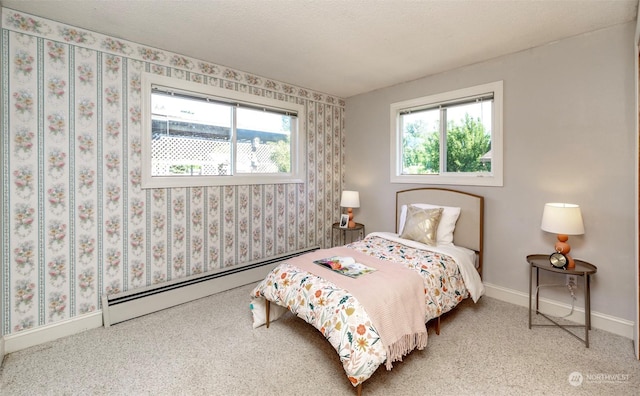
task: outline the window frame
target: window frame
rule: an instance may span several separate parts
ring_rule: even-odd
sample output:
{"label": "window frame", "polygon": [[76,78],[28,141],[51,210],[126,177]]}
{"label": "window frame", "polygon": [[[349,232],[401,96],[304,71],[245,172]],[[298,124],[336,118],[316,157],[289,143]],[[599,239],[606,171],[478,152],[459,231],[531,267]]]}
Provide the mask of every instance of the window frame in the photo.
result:
{"label": "window frame", "polygon": [[[390,170],[390,183],[428,184],[461,185],[484,186],[503,186],[503,80],[442,93],[431,95],[390,104],[390,135],[391,139],[390,146],[391,153]],[[402,173],[402,134],[400,117],[402,112],[417,107],[430,107],[442,104],[454,103],[465,98],[483,95],[493,93],[491,144],[492,161],[491,166],[491,172],[485,173],[465,173],[443,172],[436,174],[407,175]],[[444,137],[441,133],[440,155],[446,155],[446,148],[443,141]]]}
{"label": "window frame", "polygon": [[[287,183],[304,183],[305,167],[305,144],[306,126],[305,107],[297,103],[286,102],[247,93],[150,73],[143,73],[141,80],[142,109],[141,156],[142,161],[141,170],[141,185],[142,189],[153,188],[171,188],[239,185],[282,184]],[[245,104],[251,107],[263,107],[281,111],[288,111],[297,114],[295,127],[293,121],[290,138],[291,156],[291,168],[289,173],[237,173],[230,175],[200,175],[152,176],[152,122],[151,95],[153,86],[160,86],[166,89],[201,97],[210,97],[216,101]],[[235,153],[236,148],[234,139],[232,149]]]}

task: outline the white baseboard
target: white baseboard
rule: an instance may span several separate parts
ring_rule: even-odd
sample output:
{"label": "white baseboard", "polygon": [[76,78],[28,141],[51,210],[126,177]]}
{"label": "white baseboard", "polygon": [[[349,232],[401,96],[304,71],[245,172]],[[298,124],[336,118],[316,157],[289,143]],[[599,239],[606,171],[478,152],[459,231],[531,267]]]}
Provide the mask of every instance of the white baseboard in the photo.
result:
{"label": "white baseboard", "polygon": [[[88,330],[100,327],[107,323],[112,324],[117,322],[103,321],[103,313],[101,309],[89,314],[80,316],[12,334],[5,336],[2,342],[7,344],[0,344],[7,354],[82,332]],[[278,264],[274,263],[228,275],[214,281],[206,282],[206,290],[202,288],[205,282],[193,286],[193,291],[189,291],[183,296],[176,297],[172,303],[163,307],[173,306],[227,290],[259,281],[265,278],[270,270]]]}
{"label": "white baseboard", "polygon": [[[98,310],[89,314],[80,316],[43,326],[0,337],[0,356],[14,352],[99,327],[103,326],[102,311]],[[592,311],[591,326],[633,340],[635,322]],[[485,295],[489,297],[528,308],[528,294],[494,285],[485,283]],[[570,305],[547,299],[540,298],[540,310],[550,315],[557,316],[564,316],[571,310]],[[584,308],[575,308],[573,314],[566,318],[577,323],[584,324]]]}
{"label": "white baseboard", "polygon": [[22,331],[14,334],[9,334],[4,337],[5,347],[5,351],[7,354],[31,347],[75,334],[102,326],[102,312],[99,310],[89,314],[80,316],[46,325],[40,326],[34,329]]}
{"label": "white baseboard", "polygon": [[[628,338],[633,340],[635,323],[631,321],[596,312],[592,310],[591,315],[591,327],[595,328]],[[529,294],[486,283],[484,283],[486,296],[528,308],[529,306]],[[539,298],[539,309],[546,314],[559,317],[567,315],[571,309],[571,305],[548,299]],[[573,314],[565,318],[579,324],[584,324],[584,318],[585,312],[583,308],[574,308]]]}

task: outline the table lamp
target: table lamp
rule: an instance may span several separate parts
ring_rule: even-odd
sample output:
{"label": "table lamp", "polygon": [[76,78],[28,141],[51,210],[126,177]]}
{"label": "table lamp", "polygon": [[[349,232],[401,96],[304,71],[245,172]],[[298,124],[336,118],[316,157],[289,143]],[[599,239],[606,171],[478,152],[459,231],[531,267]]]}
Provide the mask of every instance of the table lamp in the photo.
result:
{"label": "table lamp", "polygon": [[568,235],[580,235],[584,234],[584,226],[579,205],[564,203],[546,203],[543,212],[541,228],[544,231],[557,234],[557,241],[555,245],[555,251],[566,256],[567,260],[567,269],[575,268],[575,263],[569,254],[571,249],[568,243]]}
{"label": "table lamp", "polygon": [[355,223],[353,220],[353,212],[352,208],[357,208],[360,206],[359,197],[359,193],[356,191],[346,191],[345,189],[342,193],[340,206],[347,208],[347,212],[349,217],[348,228],[355,228]]}

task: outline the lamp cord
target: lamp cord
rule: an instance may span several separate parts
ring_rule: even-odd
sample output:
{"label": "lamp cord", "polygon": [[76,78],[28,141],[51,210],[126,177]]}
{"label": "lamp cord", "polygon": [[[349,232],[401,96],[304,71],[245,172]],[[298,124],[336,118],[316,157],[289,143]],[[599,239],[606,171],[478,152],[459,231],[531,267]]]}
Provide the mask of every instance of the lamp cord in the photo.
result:
{"label": "lamp cord", "polygon": [[573,314],[575,306],[576,297],[575,293],[576,285],[572,283],[568,284],[570,285],[556,284],[538,285],[536,288],[536,298],[537,300],[539,296],[539,292],[540,288],[545,287],[564,287],[566,286],[569,290],[571,294],[572,299],[571,308],[570,312],[566,315],[565,316],[557,317],[552,315],[548,315],[560,319],[567,318]]}

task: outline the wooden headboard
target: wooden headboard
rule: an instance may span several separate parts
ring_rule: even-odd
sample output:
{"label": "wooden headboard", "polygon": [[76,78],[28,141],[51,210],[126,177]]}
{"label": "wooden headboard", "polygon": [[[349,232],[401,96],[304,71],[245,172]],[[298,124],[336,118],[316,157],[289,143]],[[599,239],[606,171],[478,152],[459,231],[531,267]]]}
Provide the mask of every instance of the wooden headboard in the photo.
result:
{"label": "wooden headboard", "polygon": [[403,205],[408,205],[414,203],[421,203],[457,207],[461,207],[461,212],[457,222],[454,234],[454,245],[461,246],[476,251],[478,258],[478,271],[482,276],[483,251],[484,198],[481,196],[455,190],[438,188],[415,188],[396,192],[396,232],[398,232],[399,226],[401,209]]}

